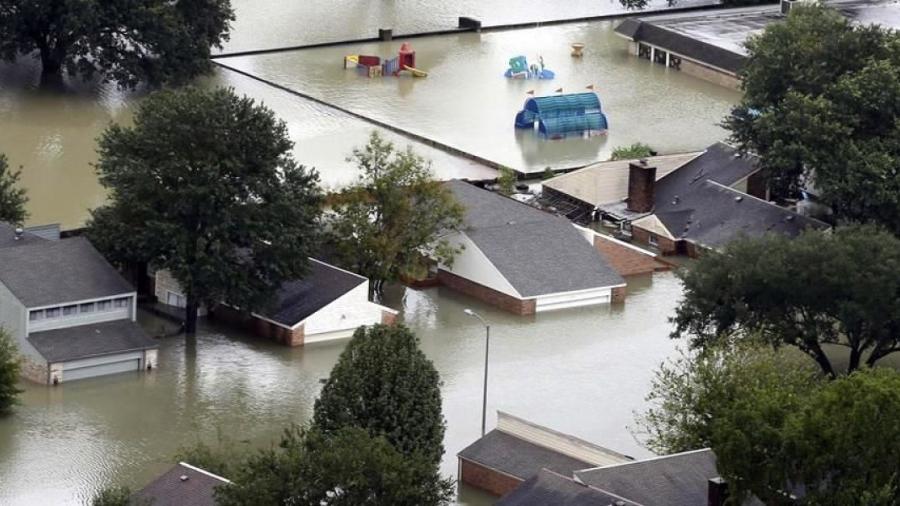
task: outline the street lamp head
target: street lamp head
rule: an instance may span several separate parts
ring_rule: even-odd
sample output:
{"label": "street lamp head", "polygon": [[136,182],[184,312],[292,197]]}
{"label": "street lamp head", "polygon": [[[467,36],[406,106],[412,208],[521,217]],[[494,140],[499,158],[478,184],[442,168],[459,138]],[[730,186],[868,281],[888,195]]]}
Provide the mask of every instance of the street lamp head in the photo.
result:
{"label": "street lamp head", "polygon": [[475,312],[470,309],[466,308],[465,310],[464,308],[464,313],[467,315],[471,316],[475,316]]}

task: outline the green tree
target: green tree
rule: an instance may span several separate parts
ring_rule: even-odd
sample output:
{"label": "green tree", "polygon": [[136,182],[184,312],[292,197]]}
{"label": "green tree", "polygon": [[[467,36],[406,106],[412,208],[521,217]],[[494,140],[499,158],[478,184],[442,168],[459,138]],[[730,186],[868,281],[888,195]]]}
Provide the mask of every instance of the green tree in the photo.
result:
{"label": "green tree", "polygon": [[9,169],[7,157],[0,153],[0,222],[5,222],[15,224],[22,224],[27,217],[25,206],[28,200],[26,196],[26,191],[18,186],[21,174],[21,170],[13,171]]}
{"label": "green tree", "polygon": [[773,192],[779,196],[793,196],[813,182],[818,195],[831,208],[838,222],[877,223],[900,235],[900,121],[900,34],[876,25],[852,23],[835,10],[821,6],[801,6],[792,10],[784,22],[770,24],[760,35],[751,37],[747,43],[748,59],[742,71],[744,96],[723,124],[731,131],[731,139],[744,150],[757,153]]}
{"label": "green tree", "polygon": [[128,487],[120,486],[111,486],[102,489],[94,495],[91,502],[91,506],[138,506],[132,501],[131,496],[132,492]]}
{"label": "green tree", "polygon": [[653,155],[654,153],[653,149],[648,145],[639,142],[626,146],[620,146],[614,149],[609,160],[632,160],[646,158]]}
{"label": "green tree", "polygon": [[326,436],[319,432],[294,427],[286,431],[278,447],[258,453],[239,466],[234,476],[233,485],[216,489],[216,502],[222,506],[246,506],[290,504],[301,506],[318,506],[325,504],[336,506],[434,506],[448,504],[452,493],[452,482],[435,477],[431,463],[421,456],[404,456],[382,437],[373,437],[361,428],[344,427]]}
{"label": "green tree", "polygon": [[416,336],[404,326],[375,325],[358,329],[340,357],[315,404],[313,420],[315,427],[328,435],[344,427],[357,427],[365,429],[373,436],[383,436],[403,454],[409,456],[422,455],[433,465],[436,472],[444,451],[442,442],[445,430],[442,408],[439,375],[432,363],[419,348]]}
{"label": "green tree", "polygon": [[220,47],[228,38],[229,23],[235,18],[229,0],[196,0],[186,1],[148,0],[0,0],[0,57],[11,61],[22,55],[34,54],[40,57],[44,76],[60,76],[63,70],[89,78],[98,73],[108,80],[115,80],[120,86],[133,87],[142,81],[157,82],[174,82],[185,81],[212,68],[210,60],[211,47]]}
{"label": "green tree", "polygon": [[506,196],[512,195],[516,190],[517,176],[513,170],[505,167],[502,167],[499,172],[499,175],[497,179],[497,184],[499,193]]}
{"label": "green tree", "polygon": [[213,305],[224,301],[249,311],[270,303],[278,287],[286,280],[302,277],[306,272],[309,256],[318,246],[317,235],[321,196],[316,173],[296,164],[291,155],[292,145],[285,124],[270,110],[248,98],[236,96],[231,89],[202,90],[191,88],[155,93],[142,102],[131,127],[113,125],[104,132],[100,140],[99,180],[109,191],[109,203],[91,214],[89,237],[114,262],[147,262],[172,274],[186,295],[185,331],[195,333],[198,306],[202,303]]}
{"label": "green tree", "polygon": [[18,401],[18,395],[23,391],[18,386],[21,364],[18,352],[17,347],[8,333],[0,326],[0,415],[9,413]]}
{"label": "green tree", "polygon": [[404,276],[418,278],[426,275],[429,258],[444,263],[451,263],[458,249],[442,236],[461,228],[464,210],[453,198],[451,192],[433,177],[428,163],[409,148],[405,151],[395,151],[392,144],[373,132],[365,148],[354,150],[351,160],[355,161],[361,173],[358,181],[335,199],[330,225],[332,242],[339,262],[345,268],[370,278],[372,293],[381,293],[386,282],[395,281]]}
{"label": "green tree", "polygon": [[856,370],[863,363],[871,365],[900,349],[900,278],[896,274],[900,268],[900,239],[882,230],[870,227],[837,228],[833,233],[808,232],[794,239],[776,235],[755,239],[742,239],[729,244],[722,252],[705,255],[689,270],[680,271],[685,290],[683,300],[676,309],[674,337],[690,336],[691,347],[704,349],[723,341],[737,341],[760,338],[773,347],[792,346],[813,358],[825,373],[833,377],[836,371],[824,346],[844,347],[849,353],[847,371]]}

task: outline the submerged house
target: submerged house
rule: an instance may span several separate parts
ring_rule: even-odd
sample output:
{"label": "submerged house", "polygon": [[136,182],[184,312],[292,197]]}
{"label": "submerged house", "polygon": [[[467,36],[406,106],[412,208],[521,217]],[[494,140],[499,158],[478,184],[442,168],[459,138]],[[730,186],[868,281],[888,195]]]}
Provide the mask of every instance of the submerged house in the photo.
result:
{"label": "submerged house", "polygon": [[32,233],[0,222],[0,324],[15,340],[23,359],[23,375],[32,381],[49,384],[123,372],[147,370],[157,367],[157,345],[136,322],[136,291],[102,256],[85,238],[47,239],[46,234]]}
{"label": "submerged house", "polygon": [[464,229],[449,238],[451,242],[463,248],[451,265],[438,265],[438,278],[441,284],[516,314],[528,315],[539,312],[574,307],[601,304],[622,300],[625,294],[625,281],[590,242],[567,220],[459,180],[454,180],[446,183],[457,201],[465,208]]}
{"label": "submerged house", "polygon": [[[369,279],[318,260],[310,258],[309,272],[303,279],[288,281],[282,284],[271,307],[247,314],[225,303],[216,307],[213,312],[215,318],[243,326],[256,335],[290,346],[298,346],[310,343],[350,337],[359,326],[394,322],[397,311],[368,300]],[[184,308],[185,298],[178,283],[165,271],[161,270],[154,273],[154,291],[158,300],[170,306]]]}
{"label": "submerged house", "polygon": [[565,201],[582,221],[597,218],[617,224],[637,242],[654,248],[666,255],[677,254],[697,256],[704,250],[717,250],[739,237],[758,237],[772,232],[793,237],[808,229],[826,229],[829,225],[767,201],[768,191],[755,157],[751,155],[740,155],[734,148],[723,143],[716,143],[702,152],[653,157],[643,160],[604,162],[575,171],[544,182],[544,196],[550,200]]}
{"label": "submerged house", "polygon": [[563,137],[570,134],[599,133],[605,132],[608,128],[607,116],[603,113],[598,95],[592,92],[527,98],[522,110],[517,113],[515,120],[515,127],[519,129],[536,129],[543,137],[556,138]]}
{"label": "submerged house", "polygon": [[132,498],[134,505],[145,504],[156,506],[216,506],[215,493],[216,488],[230,485],[232,482],[227,479],[205,470],[191,465],[181,461],[163,474],[135,493]]}
{"label": "submerged house", "polygon": [[[636,459],[499,411],[497,428],[458,453],[460,482],[500,497],[497,506],[640,506],[724,506],[728,493],[727,483],[720,477],[714,452],[709,448],[644,459]],[[743,503],[748,506],[761,504],[754,497]]]}

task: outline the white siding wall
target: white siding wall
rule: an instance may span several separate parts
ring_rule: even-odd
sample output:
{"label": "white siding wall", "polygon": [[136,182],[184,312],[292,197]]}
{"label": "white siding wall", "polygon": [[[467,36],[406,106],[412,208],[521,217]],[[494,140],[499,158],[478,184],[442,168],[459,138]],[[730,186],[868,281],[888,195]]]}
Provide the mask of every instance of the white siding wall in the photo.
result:
{"label": "white siding wall", "polygon": [[454,258],[452,268],[441,264],[442,269],[479,284],[516,298],[523,298],[496,268],[474,242],[463,233],[459,233],[450,238],[451,243],[455,242],[465,248]]}
{"label": "white siding wall", "polygon": [[368,300],[368,281],[348,292],[306,319],[304,327],[304,343],[347,337],[359,326],[380,323],[382,316],[382,308]]}
{"label": "white siding wall", "polygon": [[542,296],[536,297],[536,306],[535,311],[539,312],[569,308],[591,305],[606,304],[610,303],[612,292],[611,288],[598,288],[598,289]]}
{"label": "white siding wall", "polygon": [[0,283],[0,324],[16,342],[19,348],[19,352],[28,357],[39,362],[44,362],[43,358],[26,339],[27,335],[27,323],[28,313],[26,309],[12,293],[7,288],[3,283]]}

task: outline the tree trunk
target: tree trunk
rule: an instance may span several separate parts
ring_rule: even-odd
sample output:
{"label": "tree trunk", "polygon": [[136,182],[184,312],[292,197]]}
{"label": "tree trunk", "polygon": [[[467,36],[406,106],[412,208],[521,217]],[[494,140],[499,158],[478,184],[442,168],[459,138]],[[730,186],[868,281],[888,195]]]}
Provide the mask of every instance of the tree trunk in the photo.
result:
{"label": "tree trunk", "polygon": [[185,317],[184,330],[187,335],[192,335],[196,334],[199,304],[195,297],[189,296],[186,303],[185,312]]}
{"label": "tree trunk", "polygon": [[832,379],[837,378],[831,363],[820,346],[816,345],[809,348],[811,354],[822,370],[822,371]]}
{"label": "tree trunk", "polygon": [[856,347],[851,347],[851,351],[848,364],[847,373],[851,373],[859,368],[861,357],[861,351]]}
{"label": "tree trunk", "polygon": [[62,70],[66,55],[65,50],[58,47],[53,47],[45,45],[40,45],[40,54],[42,66],[41,82],[41,86],[45,88],[60,88],[63,84]]}

